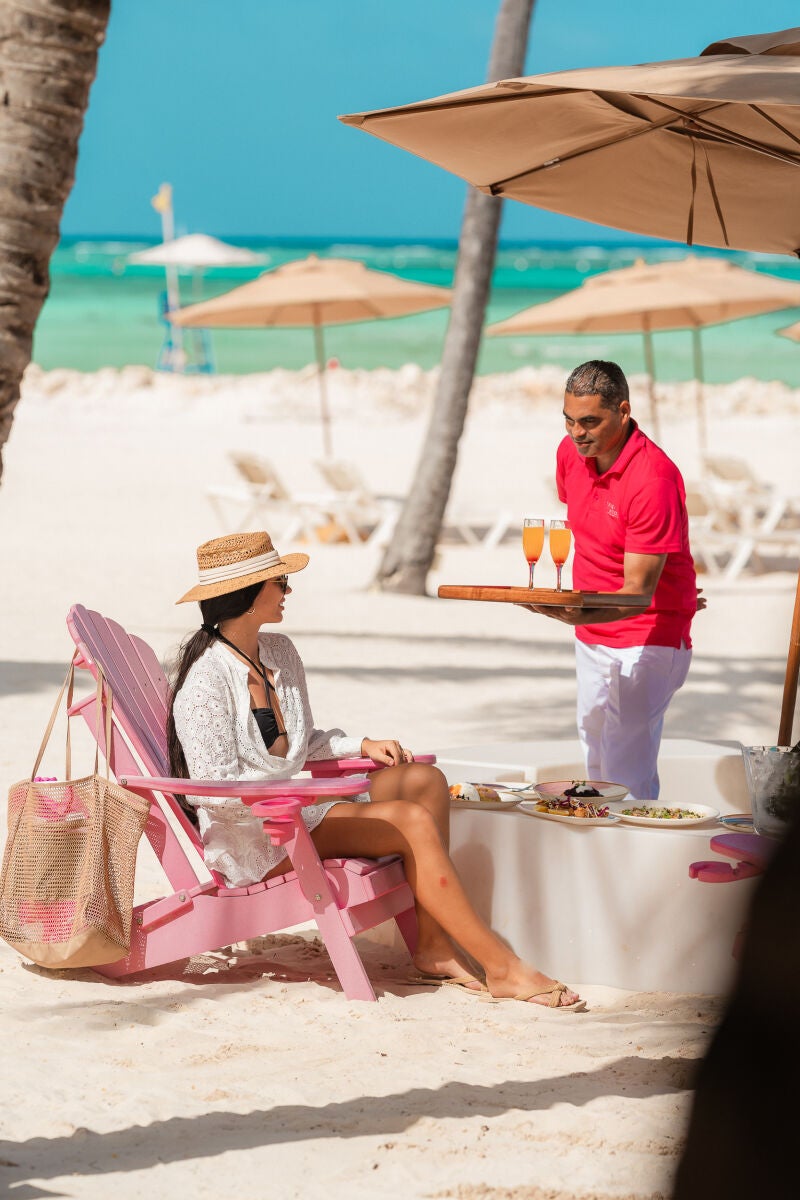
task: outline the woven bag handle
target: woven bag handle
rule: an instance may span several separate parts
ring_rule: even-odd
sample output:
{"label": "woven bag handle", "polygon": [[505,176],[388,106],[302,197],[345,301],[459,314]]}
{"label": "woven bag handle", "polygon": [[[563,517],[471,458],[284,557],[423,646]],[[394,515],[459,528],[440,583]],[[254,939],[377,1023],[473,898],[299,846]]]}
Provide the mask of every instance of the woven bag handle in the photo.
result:
{"label": "woven bag handle", "polygon": [[105,780],[110,783],[110,764],[112,749],[112,716],[113,696],[111,687],[99,664],[96,664],[98,673],[96,706],[95,757],[94,772],[96,776],[98,769],[99,739],[102,707],[105,697],[105,743]]}
{"label": "woven bag handle", "polygon": [[[99,741],[104,690],[107,698],[105,706],[106,712],[105,724],[106,748],[106,778],[109,779],[109,767],[112,703],[112,692],[98,663],[97,672],[95,749],[94,774],[97,774],[99,762]],[[57,696],[51,715],[44,733],[30,777],[32,783],[41,763],[57,717],[65,690],[67,691],[67,712],[71,708],[74,686],[75,662],[78,656],[77,649],[68,668],[66,676]],[[65,781],[71,778],[71,747],[70,722],[68,716],[66,734],[65,769]]]}
{"label": "woven bag handle", "polygon": [[[77,657],[77,650],[70,663],[63,683],[57,697],[48,723],[44,733],[30,777],[30,782],[32,783],[40,765],[56,719],[65,690],[69,687],[67,705],[71,704],[74,680],[75,661]],[[69,778],[71,751],[68,721],[67,726],[66,764],[66,778]]]}

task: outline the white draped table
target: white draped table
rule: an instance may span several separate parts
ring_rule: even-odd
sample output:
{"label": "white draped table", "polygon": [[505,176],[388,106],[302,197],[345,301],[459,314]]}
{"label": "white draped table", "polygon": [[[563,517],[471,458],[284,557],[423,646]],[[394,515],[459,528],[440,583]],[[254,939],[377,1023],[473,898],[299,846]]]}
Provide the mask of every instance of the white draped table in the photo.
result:
{"label": "white draped table", "polygon": [[[653,828],[616,824],[610,827],[567,825],[514,811],[481,810],[452,807],[452,856],[480,915],[522,955],[569,984],[602,984],[626,989],[702,993],[724,993],[735,969],[732,947],[756,883],[755,879],[715,885],[689,878],[689,866],[693,861],[716,858],[709,848],[710,836],[723,828],[716,823],[690,828]],[[662,804],[707,803],[722,813],[750,811],[739,743],[664,740],[659,762]],[[536,781],[581,778],[582,770],[578,741],[504,743],[437,750],[437,761],[449,781],[486,781],[499,778]]]}
{"label": "white draped table", "polygon": [[601,984],[630,990],[720,994],[728,988],[736,964],[731,952],[756,880],[711,884],[689,878],[689,863],[717,857],[709,849],[710,835],[722,828],[716,824],[689,829],[636,827],[619,823],[609,827],[570,825],[516,812],[453,808],[451,814],[451,854],[477,910],[518,953],[569,984]]}

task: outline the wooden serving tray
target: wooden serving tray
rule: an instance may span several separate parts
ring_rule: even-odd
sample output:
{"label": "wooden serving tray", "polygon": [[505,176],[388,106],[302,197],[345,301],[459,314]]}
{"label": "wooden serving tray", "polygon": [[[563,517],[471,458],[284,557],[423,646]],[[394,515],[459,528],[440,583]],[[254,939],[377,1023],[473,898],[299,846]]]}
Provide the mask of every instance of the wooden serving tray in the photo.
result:
{"label": "wooden serving tray", "polygon": [[443,598],[514,603],[590,608],[631,607],[642,606],[649,602],[644,595],[564,590],[492,585],[441,585],[438,589],[438,597]]}

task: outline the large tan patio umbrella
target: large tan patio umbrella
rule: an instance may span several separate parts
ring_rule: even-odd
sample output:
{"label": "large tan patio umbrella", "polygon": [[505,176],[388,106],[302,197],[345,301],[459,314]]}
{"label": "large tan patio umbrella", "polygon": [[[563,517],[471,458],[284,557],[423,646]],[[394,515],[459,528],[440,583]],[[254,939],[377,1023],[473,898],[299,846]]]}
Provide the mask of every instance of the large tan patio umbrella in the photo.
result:
{"label": "large tan patio umbrella", "polygon": [[625,230],[689,244],[795,254],[800,246],[800,28],[777,33],[730,39],[708,46],[700,57],[640,65],[575,70],[506,80],[398,107],[342,116],[341,120],[440,165],[488,193]]}
{"label": "large tan patio umbrella", "polygon": [[323,327],[327,325],[396,317],[447,306],[450,302],[451,289],[410,281],[385,272],[369,269],[358,261],[342,259],[321,259],[313,255],[303,260],[288,263],[218,297],[179,310],[170,317],[179,326],[275,327],[313,326],[319,378],[324,450],[328,457],[331,453],[330,419],[327,399]]}
{"label": "large tan patio umbrella", "polygon": [[653,331],[692,330],[700,448],[706,452],[706,426],[703,399],[704,376],[700,332],[701,327],[800,305],[800,284],[738,266],[728,260],[690,255],[681,260],[649,264],[641,261],[630,267],[601,273],[588,278],[580,287],[549,302],[537,304],[487,328],[490,335],[616,333],[638,332],[643,335],[646,367],[650,381],[650,397],[655,437],[659,436],[654,387]]}

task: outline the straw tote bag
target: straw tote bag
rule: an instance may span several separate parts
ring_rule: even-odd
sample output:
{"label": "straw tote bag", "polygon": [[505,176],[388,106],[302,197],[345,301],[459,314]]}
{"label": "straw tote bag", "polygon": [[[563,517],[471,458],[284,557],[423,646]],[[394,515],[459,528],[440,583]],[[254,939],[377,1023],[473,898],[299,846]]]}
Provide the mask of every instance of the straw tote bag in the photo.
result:
{"label": "straw tote bag", "polygon": [[71,749],[68,717],[67,722],[65,781],[39,781],[36,776],[66,688],[68,711],[71,705],[74,677],[73,658],[46,729],[30,778],[11,786],[8,799],[8,835],[0,878],[0,936],[24,956],[46,968],[78,968],[114,962],[129,952],[137,846],[147,820],[150,803],[110,780],[108,764],[105,776],[97,774],[101,718],[105,700],[105,747],[110,747],[112,700],[109,686],[98,666],[96,747],[93,775],[71,780]]}

